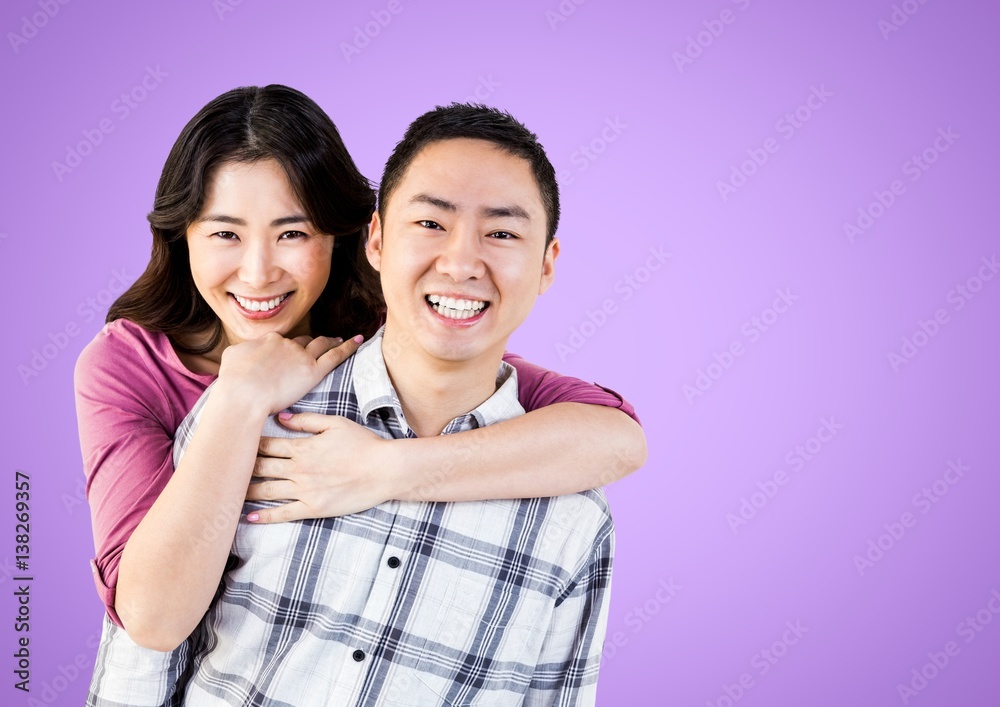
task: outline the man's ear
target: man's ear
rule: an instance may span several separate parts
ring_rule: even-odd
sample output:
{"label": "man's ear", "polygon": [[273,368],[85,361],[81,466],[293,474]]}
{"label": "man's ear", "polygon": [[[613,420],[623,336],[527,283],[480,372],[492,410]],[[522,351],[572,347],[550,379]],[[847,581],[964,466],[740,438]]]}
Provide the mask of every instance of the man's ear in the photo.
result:
{"label": "man's ear", "polygon": [[555,272],[555,261],[559,254],[560,250],[560,244],[558,238],[554,238],[548,245],[543,260],[543,264],[540,282],[539,295],[543,294],[551,285],[553,281]]}
{"label": "man's ear", "polygon": [[366,254],[370,264],[375,270],[380,272],[382,243],[382,225],[377,209],[373,214],[369,227],[369,233],[365,248]]}

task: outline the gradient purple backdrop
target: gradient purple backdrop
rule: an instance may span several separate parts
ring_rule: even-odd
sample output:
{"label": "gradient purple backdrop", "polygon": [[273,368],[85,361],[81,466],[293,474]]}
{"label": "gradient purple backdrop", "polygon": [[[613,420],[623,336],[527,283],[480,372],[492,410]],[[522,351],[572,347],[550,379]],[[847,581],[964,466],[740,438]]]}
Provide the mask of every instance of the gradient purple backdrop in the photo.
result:
{"label": "gradient purple backdrop", "polygon": [[[647,468],[608,489],[618,530],[618,548],[599,705],[757,706],[850,705],[984,706],[1000,704],[1000,573],[996,538],[999,279],[992,282],[998,234],[988,204],[996,203],[998,6],[987,2],[928,0],[803,3],[755,0],[669,3],[593,0],[489,3],[369,0],[352,3],[187,0],[165,3],[12,0],[0,12],[4,109],[0,260],[12,322],[0,356],[5,394],[0,552],[0,703],[82,705],[102,615],[87,563],[93,549],[73,404],[72,369],[79,351],[99,330],[111,296],[144,269],[150,244],[146,215],[166,153],[185,122],[209,99],[237,85],[283,82],[306,92],[332,115],[363,172],[373,179],[410,119],[437,104],[471,97],[509,109],[539,134],[560,174],[564,206],[557,280],[509,348],[541,364],[614,387],[633,401],[643,419],[650,450]],[[31,694],[14,690],[15,629],[14,471],[31,475]],[[949,460],[969,470],[948,474]]]}

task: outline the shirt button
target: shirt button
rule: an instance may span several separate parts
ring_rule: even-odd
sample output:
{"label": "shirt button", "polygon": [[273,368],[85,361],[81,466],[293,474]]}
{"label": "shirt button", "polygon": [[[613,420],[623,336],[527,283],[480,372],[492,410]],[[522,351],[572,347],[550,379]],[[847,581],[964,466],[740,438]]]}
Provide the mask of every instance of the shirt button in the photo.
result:
{"label": "shirt button", "polygon": [[361,650],[355,650],[352,655],[353,659],[357,662],[363,661],[365,657],[365,653]]}
{"label": "shirt button", "polygon": [[400,561],[398,557],[393,556],[387,559],[387,566],[393,569],[400,567]]}

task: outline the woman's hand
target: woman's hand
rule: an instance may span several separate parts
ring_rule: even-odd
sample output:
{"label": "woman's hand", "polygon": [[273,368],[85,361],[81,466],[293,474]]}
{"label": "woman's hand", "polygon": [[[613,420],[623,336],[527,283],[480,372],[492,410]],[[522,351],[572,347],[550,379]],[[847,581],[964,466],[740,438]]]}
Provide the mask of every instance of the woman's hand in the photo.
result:
{"label": "woman's hand", "polygon": [[386,462],[389,440],[385,440],[358,424],[341,416],[301,413],[288,417],[280,415],[282,424],[289,429],[313,433],[311,437],[291,438],[261,438],[253,476],[267,480],[251,482],[247,495],[247,500],[289,500],[287,504],[259,510],[246,516],[249,522],[270,523],[345,515],[369,509],[393,497],[393,464]]}
{"label": "woman's hand", "polygon": [[218,384],[235,391],[255,409],[265,409],[265,414],[273,414],[291,405],[314,387],[328,374],[356,351],[363,337],[358,336],[346,342],[326,337],[311,338],[304,336],[288,339],[276,332],[270,332],[260,337],[227,347],[222,354]]}

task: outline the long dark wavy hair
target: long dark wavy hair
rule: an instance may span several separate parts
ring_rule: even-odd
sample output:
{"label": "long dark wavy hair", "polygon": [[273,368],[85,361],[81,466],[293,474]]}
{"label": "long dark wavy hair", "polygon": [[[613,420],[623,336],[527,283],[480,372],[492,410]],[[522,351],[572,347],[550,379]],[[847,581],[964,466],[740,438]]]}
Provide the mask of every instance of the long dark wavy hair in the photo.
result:
{"label": "long dark wavy hair", "polygon": [[123,317],[149,330],[166,333],[180,350],[193,354],[205,354],[220,344],[223,325],[199,293],[192,278],[186,236],[187,229],[201,211],[209,178],[221,163],[274,159],[282,166],[308,218],[320,232],[334,236],[330,277],[309,315],[312,336],[371,336],[381,323],[384,308],[378,276],[366,259],[364,248],[368,225],[376,203],[375,191],[353,162],[333,122],[315,102],[295,89],[280,85],[235,88],[211,101],[185,126],[168,156],[157,187],[153,209],[147,216],[153,237],[151,257],[145,272],[109,308],[107,323]]}

